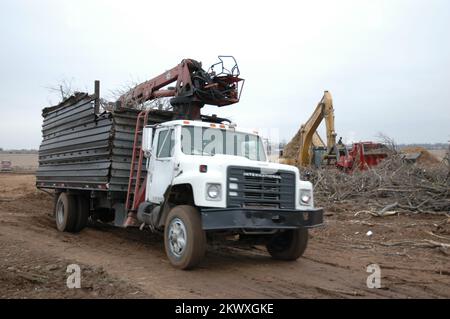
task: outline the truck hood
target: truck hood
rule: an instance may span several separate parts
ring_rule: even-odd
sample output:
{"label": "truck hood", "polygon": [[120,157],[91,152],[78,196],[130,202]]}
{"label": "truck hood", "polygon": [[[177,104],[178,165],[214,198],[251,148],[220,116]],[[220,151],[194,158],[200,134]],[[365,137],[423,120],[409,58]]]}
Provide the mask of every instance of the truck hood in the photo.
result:
{"label": "truck hood", "polygon": [[[200,207],[227,207],[227,197],[224,195],[221,200],[215,201],[207,200],[205,196],[207,190],[206,188],[208,184],[222,184],[224,191],[228,183],[227,176],[227,171],[230,166],[235,166],[245,168],[255,168],[260,169],[260,173],[272,175],[280,171],[286,171],[294,173],[296,177],[296,187],[291,191],[295,192],[296,204],[297,209],[301,208],[298,201],[300,189],[312,189],[311,183],[307,181],[301,181],[298,168],[290,165],[268,162],[261,162],[250,160],[244,157],[220,154],[212,156],[200,156],[188,155],[179,157],[179,164],[176,163],[175,176],[173,180],[173,184],[190,184],[193,190],[195,204]],[[206,165],[207,169],[205,173],[200,172],[200,165]]]}
{"label": "truck hood", "polygon": [[298,168],[294,166],[284,164],[269,162],[254,161],[244,157],[234,156],[232,155],[219,154],[212,156],[190,156],[192,160],[198,163],[198,164],[209,165],[217,167],[240,166],[256,168],[260,168],[262,171],[267,170],[269,174],[274,172],[278,170],[282,170],[294,172],[298,175]]}

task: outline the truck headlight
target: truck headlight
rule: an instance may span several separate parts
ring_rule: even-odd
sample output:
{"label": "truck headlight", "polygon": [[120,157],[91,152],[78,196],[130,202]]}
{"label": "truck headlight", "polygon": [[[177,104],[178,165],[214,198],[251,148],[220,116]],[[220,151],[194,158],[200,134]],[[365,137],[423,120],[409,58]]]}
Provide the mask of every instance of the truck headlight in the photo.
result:
{"label": "truck headlight", "polygon": [[206,186],[206,199],[208,200],[212,200],[217,201],[221,200],[221,186],[220,184],[216,184],[208,183]]}
{"label": "truck headlight", "polygon": [[300,189],[300,204],[303,205],[310,205],[311,203],[312,195],[311,190],[307,189]]}

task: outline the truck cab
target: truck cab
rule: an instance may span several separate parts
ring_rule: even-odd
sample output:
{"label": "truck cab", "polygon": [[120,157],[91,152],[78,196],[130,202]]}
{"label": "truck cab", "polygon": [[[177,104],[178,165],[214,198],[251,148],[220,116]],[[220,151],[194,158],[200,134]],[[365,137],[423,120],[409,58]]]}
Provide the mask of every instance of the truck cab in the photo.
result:
{"label": "truck cab", "polygon": [[139,220],[154,229],[164,229],[167,256],[173,264],[181,268],[188,268],[196,264],[204,253],[207,233],[218,232],[227,232],[265,240],[269,252],[274,258],[290,260],[297,259],[305,250],[308,236],[307,229],[321,225],[323,221],[323,210],[314,207],[313,191],[311,182],[301,180],[298,167],[269,162],[261,137],[257,133],[238,129],[232,124],[222,124],[185,120],[175,120],[152,126],[145,126],[143,134],[142,147],[147,160],[146,166],[147,170],[145,201],[140,204],[137,216]]}

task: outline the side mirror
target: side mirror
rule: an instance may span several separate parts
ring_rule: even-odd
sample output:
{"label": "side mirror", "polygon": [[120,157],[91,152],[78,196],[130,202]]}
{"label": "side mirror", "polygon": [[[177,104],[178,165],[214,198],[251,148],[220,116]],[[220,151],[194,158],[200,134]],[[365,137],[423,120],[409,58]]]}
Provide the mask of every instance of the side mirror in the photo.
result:
{"label": "side mirror", "polygon": [[153,134],[153,127],[151,127],[146,126],[143,130],[142,145],[142,149],[146,158],[150,157],[152,152]]}
{"label": "side mirror", "polygon": [[303,180],[307,181],[311,181],[311,177],[312,177],[310,172],[305,172],[303,175]]}

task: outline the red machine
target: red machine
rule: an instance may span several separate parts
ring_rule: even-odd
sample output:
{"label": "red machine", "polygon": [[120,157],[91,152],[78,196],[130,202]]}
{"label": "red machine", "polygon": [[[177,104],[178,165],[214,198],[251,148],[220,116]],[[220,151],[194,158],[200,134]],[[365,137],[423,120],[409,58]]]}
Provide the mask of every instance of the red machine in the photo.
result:
{"label": "red machine", "polygon": [[[208,71],[203,70],[201,63],[191,59],[185,59],[177,66],[152,79],[142,83],[120,97],[117,103],[119,107],[135,107],[147,101],[163,97],[172,97],[170,103],[173,108],[173,119],[201,120],[200,110],[205,105],[225,106],[239,102],[241,90],[243,85],[239,85],[243,79],[239,78],[240,72],[235,59],[231,56],[219,56],[219,62],[211,66]],[[126,202],[126,208],[129,213],[125,226],[132,225],[138,205],[144,200],[146,182],[141,180],[141,176],[144,159],[144,155],[140,144],[143,127],[147,125],[150,109],[140,111],[136,123],[132,158]],[[231,69],[227,69],[224,64],[223,58],[231,59],[234,64]],[[175,82],[175,87],[168,87],[168,85]]]}
{"label": "red machine", "polygon": [[378,165],[380,161],[381,161],[388,156],[388,151],[387,147],[383,144],[379,143],[367,142],[359,142],[353,144],[351,148],[346,155],[341,155],[336,165],[337,167],[345,171],[351,171],[356,168],[362,170]]}

